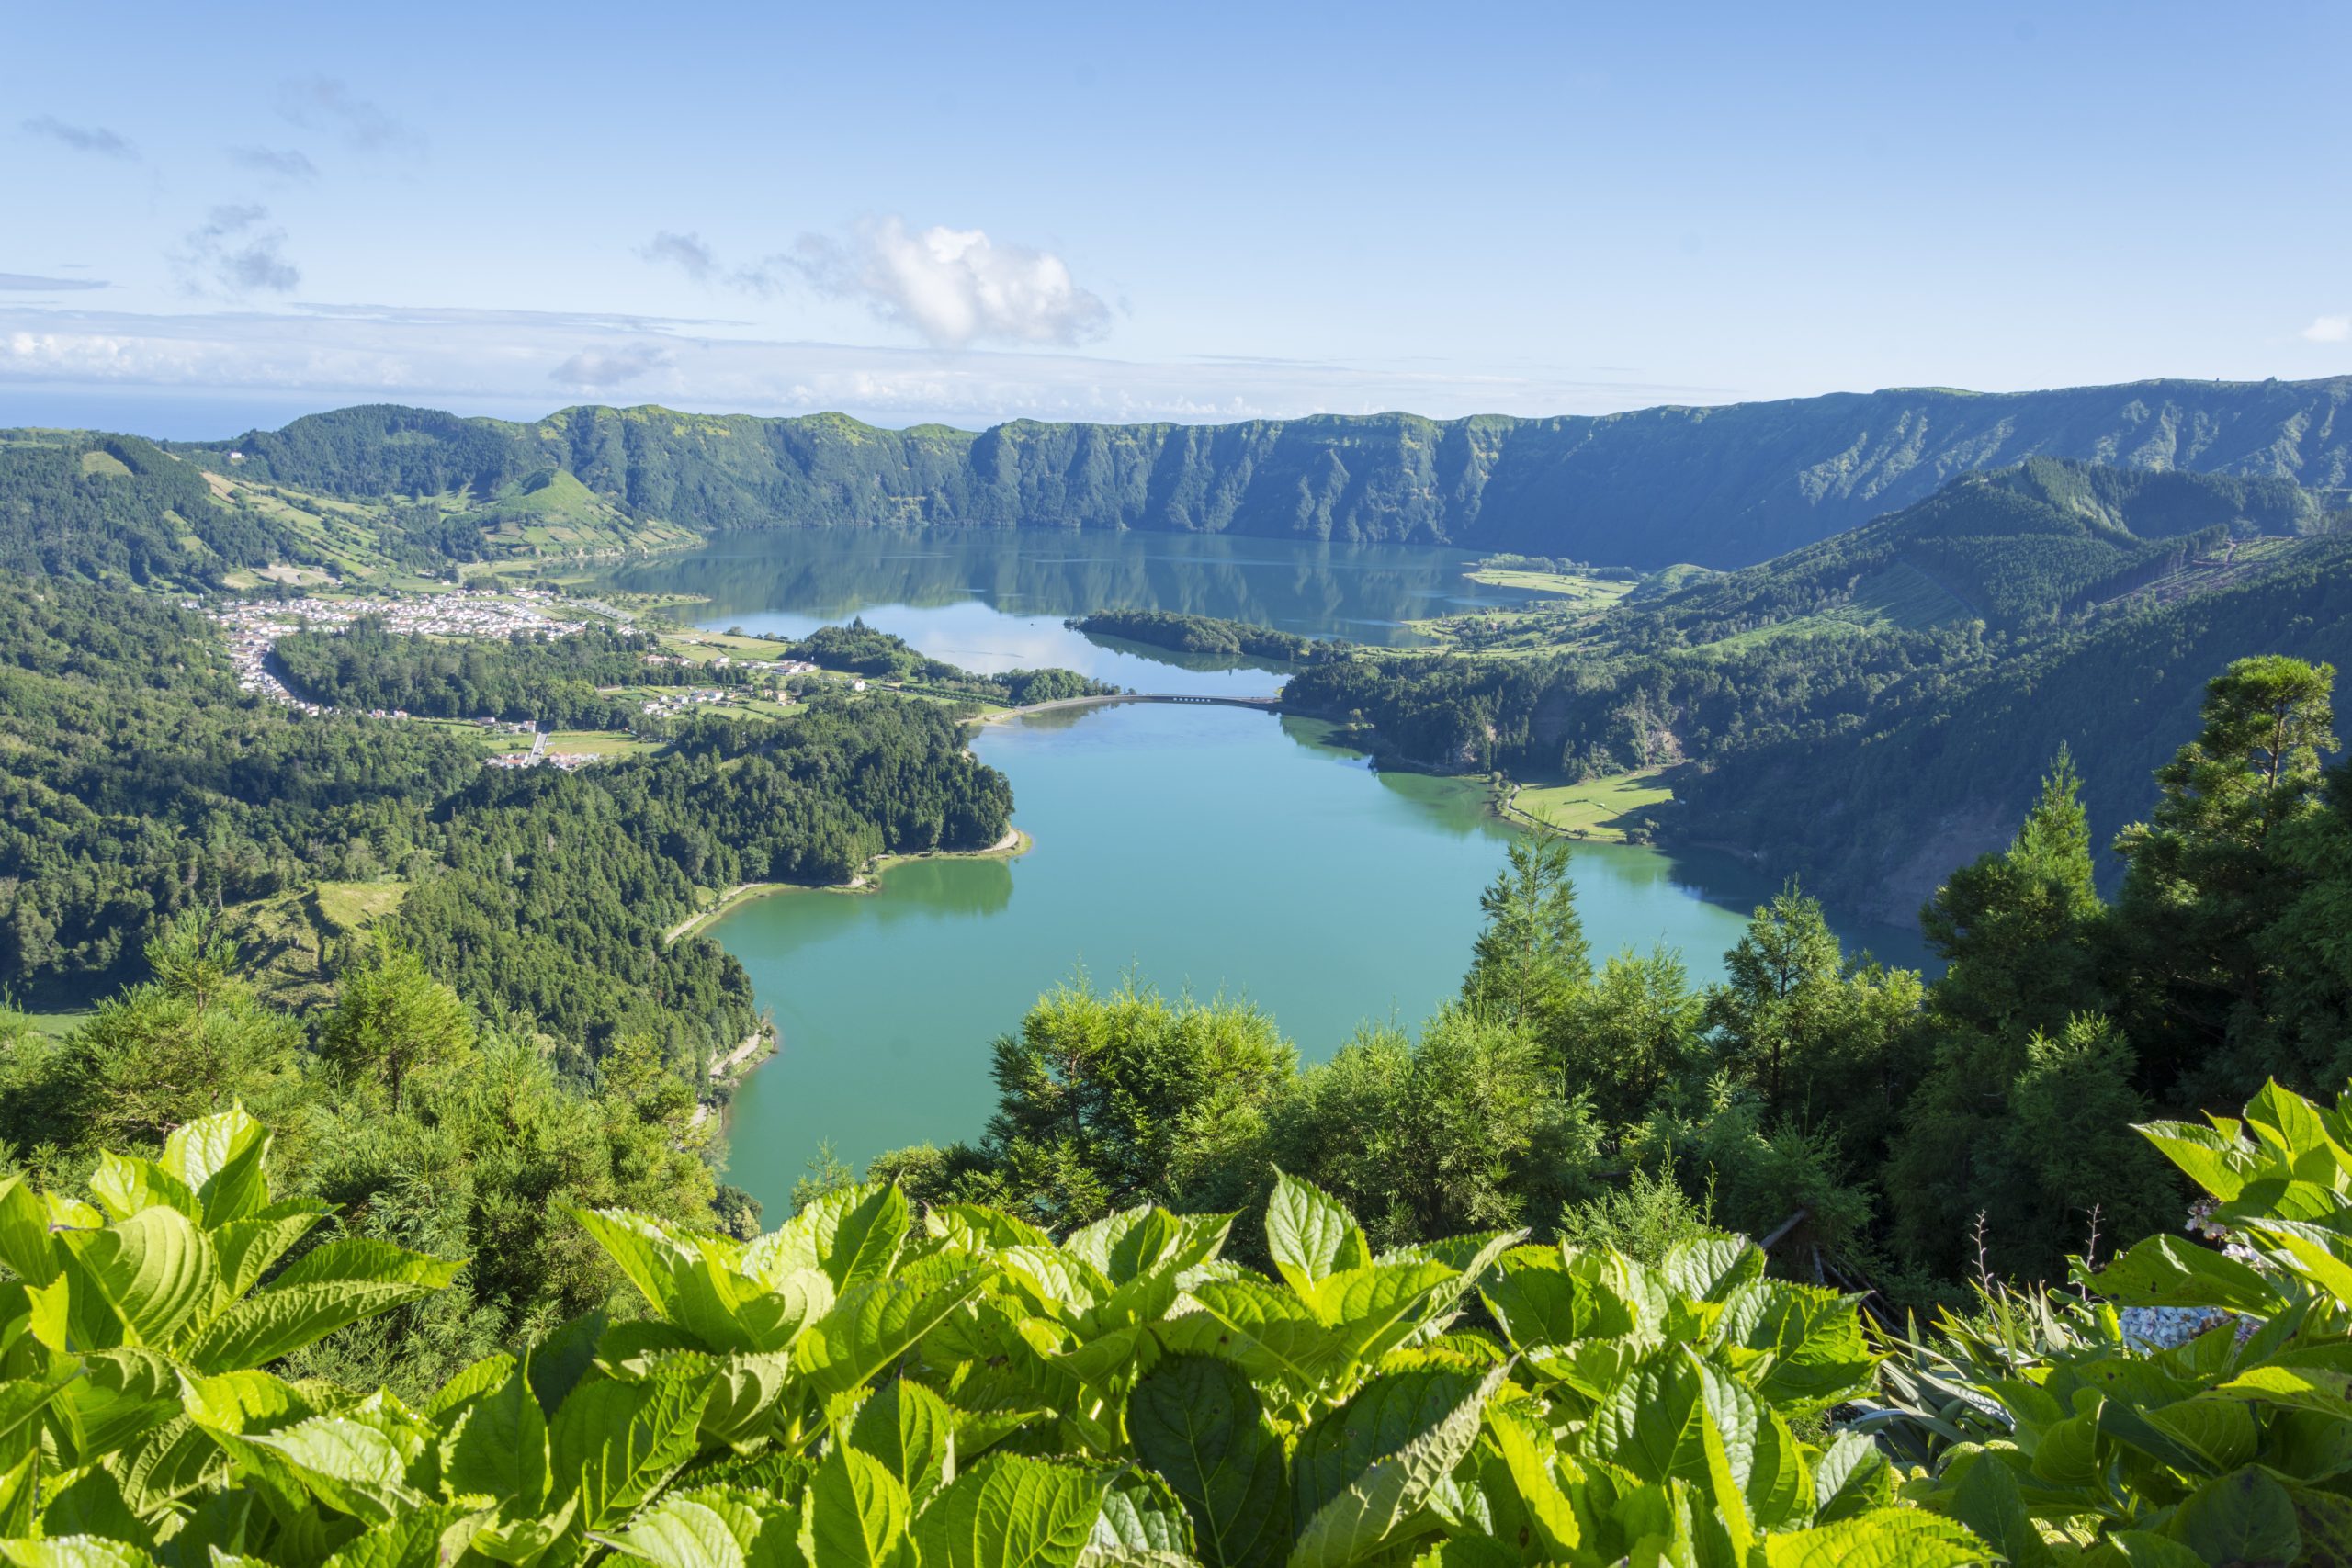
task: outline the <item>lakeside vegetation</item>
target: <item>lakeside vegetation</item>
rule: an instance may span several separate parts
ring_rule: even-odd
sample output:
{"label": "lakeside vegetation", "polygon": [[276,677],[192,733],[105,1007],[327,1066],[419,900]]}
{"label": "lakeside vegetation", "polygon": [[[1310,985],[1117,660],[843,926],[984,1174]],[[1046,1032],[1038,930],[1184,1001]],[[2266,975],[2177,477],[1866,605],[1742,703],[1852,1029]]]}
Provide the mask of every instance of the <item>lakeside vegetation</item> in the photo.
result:
{"label": "lakeside vegetation", "polygon": [[[1372,1029],[1313,1068],[1248,1004],[1064,988],[994,1046],[999,1108],[978,1141],[813,1174],[777,1231],[702,1162],[691,1092],[643,1045],[623,1042],[585,1095],[559,1082],[540,1045],[468,1008],[421,956],[379,939],[307,1021],[257,998],[200,914],[159,931],[141,981],[62,1042],[0,1020],[0,1258],[23,1287],[0,1293],[9,1531],[22,1542],[82,1536],[77,1562],[190,1561],[226,1543],[289,1566],[367,1540],[372,1561],[584,1561],[607,1549],[660,1562],[835,1561],[1028,1540],[1031,1561],[1379,1562],[1490,1551],[1493,1561],[1900,1562],[2175,1560],[2217,1564],[2324,1554],[2339,1540],[2331,1443],[2352,1430],[2328,1374],[2352,1299],[2352,1114],[2269,1084],[2343,1081],[2352,994],[2334,918],[2352,890],[2352,776],[2327,773],[2331,671],[2263,657],[2211,682],[2201,736],[2165,768],[2118,902],[2098,899],[2075,775],[2063,758],[2008,848],[1953,873],[1925,919],[1947,971],[1932,982],[1849,955],[1793,888],[1758,910],[1721,984],[1694,991],[1672,954],[1592,956],[1578,920],[1566,840],[1521,841],[1490,890],[1460,998],[1418,1030]],[[2171,1234],[2190,1192],[2230,1254]],[[2212,1128],[2155,1117],[2215,1102],[2246,1109]],[[2117,1309],[2162,1309],[2198,1335],[2131,1327]],[[1898,1331],[1886,1305],[1941,1302],[1947,1315]]]}
{"label": "lakeside vegetation", "polygon": [[1346,645],[1246,623],[1174,612],[1145,609],[1109,609],[1097,611],[1069,623],[1076,629],[1093,636],[1113,637],[1185,654],[1237,658],[1256,658],[1300,665],[1345,650]]}
{"label": "lakeside vegetation", "polygon": [[2203,674],[2250,647],[2326,662],[2352,660],[2352,537],[2313,495],[2279,483],[2040,462],[1963,479],[1920,504],[1826,543],[1739,571],[1692,576],[1668,592],[1632,592],[1611,609],[1485,612],[1447,623],[1451,649],[1437,654],[1365,649],[1306,669],[1284,690],[1285,707],[1345,721],[1398,761],[1447,772],[1498,773],[1535,789],[1679,764],[1675,807],[1656,815],[1661,832],[1690,841],[1739,844],[1842,903],[1904,919],[1951,862],[1993,845],[2031,797],[2040,766],[2062,745],[2113,762],[2092,774],[2086,801],[2109,833],[2147,808],[2146,777],[2194,728]]}
{"label": "lakeside vegetation", "polygon": [[1645,842],[1654,834],[1657,814],[1674,799],[1668,769],[1653,767],[1585,780],[1575,784],[1514,787],[1503,802],[1504,815],[1523,817],[1543,827],[1581,840],[1606,842]]}

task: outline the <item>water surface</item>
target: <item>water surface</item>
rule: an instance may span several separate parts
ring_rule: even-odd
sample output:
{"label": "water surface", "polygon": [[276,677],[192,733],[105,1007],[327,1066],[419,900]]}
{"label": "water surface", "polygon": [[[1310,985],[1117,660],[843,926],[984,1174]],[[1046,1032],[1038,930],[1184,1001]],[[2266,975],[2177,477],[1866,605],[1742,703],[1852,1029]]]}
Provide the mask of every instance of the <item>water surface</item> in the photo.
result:
{"label": "water surface", "polygon": [[[821,1141],[854,1165],[890,1146],[978,1137],[993,1103],[989,1042],[1013,1029],[1040,991],[1081,973],[1106,987],[1130,973],[1167,993],[1243,997],[1271,1011],[1307,1061],[1329,1056],[1362,1024],[1416,1023],[1457,990],[1479,922],[1478,893],[1495,875],[1513,831],[1486,811],[1481,789],[1464,781],[1373,771],[1361,756],[1322,743],[1322,725],[1235,708],[1130,705],[1052,714],[987,727],[975,750],[1013,781],[1017,821],[1035,840],[1018,861],[929,860],[893,867],[876,894],[789,891],[741,906],[713,933],[746,964],[762,1005],[774,1010],[785,1047],[738,1091],[731,1118],[732,1179],[769,1204],[781,1203]],[[1771,891],[1728,859],[1678,860],[1650,849],[1590,844],[1573,862],[1581,912],[1597,953],[1664,945],[1683,952],[1695,983],[1715,978],[1751,908]],[[1904,957],[1902,933],[1848,926],[1844,935]]]}
{"label": "water surface", "polygon": [[[1016,821],[1035,841],[1019,861],[934,859],[894,867],[871,894],[793,890],[741,905],[711,931],[748,968],[759,1003],[777,1020],[784,1048],[738,1090],[730,1117],[731,1178],[777,1211],[822,1143],[854,1166],[892,1146],[979,1137],[994,1101],[989,1046],[1047,988],[1082,975],[1107,987],[1129,974],[1164,992],[1242,997],[1270,1010],[1306,1060],[1325,1059],[1362,1026],[1414,1025],[1457,990],[1479,921],[1478,899],[1512,838],[1471,782],[1375,771],[1314,723],[1241,708],[1134,705],[1039,715],[978,730],[974,750],[1012,782]],[[1280,689],[1280,666],[1192,657],[1072,632],[1064,620],[1103,607],[1150,607],[1250,621],[1307,635],[1408,643],[1411,620],[1515,598],[1466,581],[1464,552],[1148,534],[932,529],[799,529],[723,536],[707,547],[621,569],[610,587],[700,597],[679,614],[703,626],[799,634],[855,616],[904,637],[923,653],[981,671],[1060,664],[1141,692],[1261,696]],[[1772,892],[1731,857],[1585,845],[1574,862],[1582,917],[1596,954],[1662,945],[1681,952],[1694,984],[1714,979],[1750,908]],[[1900,963],[1918,960],[1917,934],[1845,923],[1840,934]]]}
{"label": "water surface", "polygon": [[1524,603],[1532,595],[1472,583],[1462,574],[1476,557],[1461,550],[1140,533],[928,527],[899,529],[800,528],[723,535],[704,548],[636,563],[611,575],[613,588],[696,596],[675,614],[706,626],[801,637],[819,626],[856,618],[903,637],[928,655],[981,672],[1057,665],[1140,691],[1202,694],[1271,695],[1283,678],[1280,669],[1251,660],[1202,659],[1079,633],[1063,622],[1102,608],[1150,608],[1244,621],[1306,635],[1396,646],[1419,640],[1407,623],[1472,608]]}

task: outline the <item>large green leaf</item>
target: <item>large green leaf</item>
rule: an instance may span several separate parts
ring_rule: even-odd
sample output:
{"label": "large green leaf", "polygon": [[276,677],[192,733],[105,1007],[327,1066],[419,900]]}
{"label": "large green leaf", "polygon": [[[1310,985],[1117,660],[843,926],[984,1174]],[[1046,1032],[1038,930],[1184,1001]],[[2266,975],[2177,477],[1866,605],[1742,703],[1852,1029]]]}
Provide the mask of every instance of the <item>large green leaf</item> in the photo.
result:
{"label": "large green leaf", "polygon": [[169,1348],[178,1331],[210,1297],[218,1267],[210,1244],[188,1216],[171,1207],[154,1205],[94,1232],[70,1233],[67,1239],[80,1268],[124,1327],[126,1342],[155,1348]]}
{"label": "large green leaf", "polygon": [[897,1478],[918,1509],[954,1476],[956,1414],[944,1401],[926,1388],[900,1377],[880,1389],[862,1406],[852,1424],[848,1440],[855,1448],[876,1459]]}
{"label": "large green leaf", "polygon": [[807,1205],[781,1228],[745,1246],[742,1267],[748,1275],[774,1280],[802,1268],[824,1273],[837,1292],[889,1274],[910,1227],[910,1213],[903,1192],[893,1185],[867,1184],[827,1193]]}
{"label": "large green leaf", "polygon": [[254,1287],[268,1269],[313,1229],[329,1211],[327,1205],[315,1200],[293,1199],[262,1208],[214,1227],[209,1233],[220,1265],[220,1287],[207,1311],[208,1319]]}
{"label": "large green leaf", "polygon": [[1366,1267],[1373,1261],[1362,1232],[1341,1204],[1317,1187],[1278,1171],[1276,1187],[1269,1201],[1265,1228],[1271,1255],[1286,1282],[1303,1298],[1308,1297],[1317,1282],[1338,1270]]}
{"label": "large green leaf", "polygon": [[55,1280],[62,1264],[51,1235],[48,1210],[39,1195],[18,1176],[0,1177],[0,1260],[22,1280],[36,1287],[45,1286]]}
{"label": "large green leaf", "polygon": [[1773,1280],[1756,1280],[1730,1290],[1717,1330],[1724,1342],[1770,1356],[1759,1373],[1751,1373],[1758,1394],[1770,1403],[1816,1409],[1852,1397],[1871,1386],[1876,1359],[1862,1334],[1854,1300],[1826,1290]]}
{"label": "large green leaf", "polygon": [[1652,1357],[1623,1380],[1596,1411],[1585,1438],[1587,1452],[1622,1466],[1643,1480],[1657,1483],[1675,1477],[1703,1486],[1712,1483],[1703,1429],[1715,1427],[1734,1466],[1736,1481],[1744,1490],[1752,1468],[1760,1417],[1754,1399],[1717,1368],[1697,1360],[1686,1348],[1671,1348]]}
{"label": "large green leaf", "polygon": [[[1343,1430],[1317,1452],[1372,1453],[1369,1464],[1345,1480],[1343,1488],[1308,1515],[1303,1502],[1297,1510],[1304,1517],[1288,1560],[1291,1568],[1343,1568],[1380,1548],[1429,1501],[1476,1439],[1487,1401],[1504,1380],[1508,1368],[1498,1367],[1475,1382],[1460,1378],[1449,1385],[1419,1384],[1381,1393],[1384,1384],[1419,1375],[1406,1372],[1374,1380],[1350,1403],[1349,1412],[1372,1395],[1362,1434],[1343,1419]],[[1294,1474],[1305,1480],[1315,1434],[1311,1427],[1294,1465]],[[1417,1420],[1435,1416],[1398,1442],[1400,1421],[1409,1412]],[[1447,1386],[1458,1396],[1449,1408],[1428,1396]]]}
{"label": "large green leaf", "polygon": [[1766,1537],[1761,1543],[1763,1568],[1978,1568],[1996,1560],[1961,1524],[1921,1510],[1890,1508],[1803,1530]]}
{"label": "large green leaf", "polygon": [[626,1532],[605,1540],[621,1553],[657,1564],[661,1568],[747,1568],[748,1560],[744,1545],[721,1512],[708,1504],[679,1498],[667,1498],[639,1515]]}
{"label": "large green leaf", "polygon": [[908,1492],[882,1461],[859,1450],[842,1446],[830,1454],[810,1477],[803,1509],[803,1543],[811,1560],[821,1568],[887,1568],[905,1561],[911,1506]]}
{"label": "large green leaf", "polygon": [[1279,1560],[1287,1550],[1291,1517],[1285,1461],[1281,1441],[1262,1420],[1257,1392],[1241,1371],[1224,1361],[1197,1354],[1166,1358],[1141,1379],[1129,1395],[1125,1418],[1129,1438],[1140,1461],[1170,1483],[1192,1519],[1200,1559],[1211,1568],[1258,1568]]}
{"label": "large green leaf", "polygon": [[548,1426],[553,1489],[578,1497],[580,1525],[588,1529],[606,1529],[621,1521],[662,1487],[695,1452],[698,1423],[711,1386],[708,1375],[659,1373],[629,1383],[601,1378],[583,1382],[571,1392]]}
{"label": "large green leaf", "polygon": [[69,1422],[78,1457],[86,1463],[125,1448],[138,1436],[179,1416],[181,1409],[181,1388],[177,1372],[170,1359],[156,1351],[133,1348],[88,1351],[81,1358],[84,1376],[64,1391],[56,1406]]}
{"label": "large green leaf", "polygon": [[173,1208],[203,1228],[202,1202],[190,1188],[153,1162],[103,1151],[87,1183],[92,1194],[110,1221],[121,1221],[145,1208],[160,1205]]}
{"label": "large green leaf", "polygon": [[2096,1289],[2124,1305],[2223,1308],[2264,1316],[2286,1305],[2276,1288],[2254,1269],[2214,1250],[2177,1237],[2159,1235],[2140,1241],[2090,1280]]}
{"label": "large green leaf", "polygon": [[1449,1317],[1463,1291],[1460,1272],[1439,1262],[1409,1262],[1344,1270],[1323,1279],[1315,1287],[1310,1304],[1332,1329],[1330,1337],[1331,1372],[1342,1372],[1360,1363],[1368,1363]]}
{"label": "large green leaf", "polygon": [[236,1437],[216,1434],[235,1453],[240,1448],[262,1450],[273,1455],[328,1507],[380,1526],[426,1501],[406,1484],[407,1461],[398,1443],[377,1425],[342,1416],[322,1416],[269,1433]]}
{"label": "large green leaf", "polygon": [[550,1486],[548,1437],[544,1416],[530,1387],[526,1362],[509,1361],[504,1380],[463,1406],[449,1425],[441,1441],[441,1484],[450,1499],[491,1499],[511,1513],[536,1515],[548,1504]]}
{"label": "large green leaf", "polygon": [[209,1230],[257,1213],[269,1204],[265,1168],[271,1140],[266,1130],[238,1105],[226,1111],[197,1119],[176,1129],[167,1140],[160,1165],[164,1170],[191,1190],[200,1201],[202,1224]]}
{"label": "large green leaf", "polygon": [[1572,1503],[1560,1485],[1549,1433],[1532,1429],[1516,1412],[1496,1401],[1486,1411],[1487,1426],[1534,1544],[1547,1560],[1565,1561],[1572,1559],[1582,1543],[1584,1529]]}
{"label": "large green leaf", "polygon": [[1632,1331],[1631,1309],[1591,1278],[1568,1271],[1556,1249],[1526,1248],[1507,1256],[1500,1269],[1483,1282],[1481,1294],[1512,1345],[1524,1351],[1544,1346],[1567,1346],[1590,1337],[1616,1337]]}
{"label": "large green leaf", "polygon": [[1092,1531],[1080,1558],[1080,1568],[1193,1568],[1197,1562],[1190,1518],[1182,1501],[1166,1480],[1151,1472],[1127,1467],[1114,1475],[1105,1495]]}
{"label": "large green leaf", "polygon": [[2287,1565],[2300,1560],[2303,1544],[2292,1498],[2281,1483],[2260,1467],[2251,1466],[2209,1481],[2181,1503],[2167,1532],[2211,1563],[2239,1564],[2250,1568],[2265,1564]]}
{"label": "large green leaf", "polygon": [[130,1509],[117,1478],[107,1469],[93,1466],[67,1475],[50,1478],[49,1483],[56,1486],[42,1505],[40,1533],[50,1537],[71,1536],[98,1537],[143,1547],[153,1545],[153,1531]]}
{"label": "large green leaf", "polygon": [[1726,1235],[1692,1238],[1670,1247],[1660,1263],[1660,1270],[1672,1290],[1697,1300],[1723,1303],[1735,1289],[1763,1278],[1766,1260],[1764,1253],[1745,1236]]}
{"label": "large green leaf", "polygon": [[977,1269],[935,1281],[911,1277],[872,1279],[847,1291],[836,1304],[809,1326],[794,1347],[795,1364],[822,1397],[845,1393],[876,1376],[977,1292],[986,1277]]}
{"label": "large green leaf", "polygon": [[386,1526],[369,1529],[326,1559],[320,1568],[435,1568],[444,1561],[441,1550],[443,1530],[453,1521],[451,1509],[429,1506],[406,1510]]}
{"label": "large green leaf", "polygon": [[1218,1280],[1196,1286],[1191,1293],[1203,1310],[1168,1320],[1159,1329],[1163,1344],[1177,1353],[1212,1353],[1229,1358],[1261,1381],[1283,1382],[1300,1393],[1319,1386],[1333,1360],[1332,1333],[1299,1296],[1253,1279]]}
{"label": "large green leaf", "polygon": [[1818,1459],[1814,1468],[1815,1523],[1825,1525],[1857,1517],[1872,1508],[1892,1505],[1894,1498],[1894,1473],[1883,1448],[1860,1432],[1840,1432]]}
{"label": "large green leaf", "polygon": [[201,1371],[215,1372],[266,1364],[357,1321],[447,1286],[463,1263],[416,1254],[374,1239],[344,1238],[321,1246],[296,1261],[266,1289],[248,1296],[209,1322],[184,1348],[185,1359]]}
{"label": "large green leaf", "polygon": [[944,1489],[917,1522],[914,1536],[923,1568],[1074,1568],[1092,1534],[1109,1481],[1103,1474],[1008,1453],[989,1456]]}
{"label": "large green leaf", "polygon": [[2137,1129],[2191,1179],[2213,1196],[2226,1202],[2235,1198],[2262,1162],[2244,1141],[2211,1127],[2178,1122],[2159,1122],[2141,1126]]}

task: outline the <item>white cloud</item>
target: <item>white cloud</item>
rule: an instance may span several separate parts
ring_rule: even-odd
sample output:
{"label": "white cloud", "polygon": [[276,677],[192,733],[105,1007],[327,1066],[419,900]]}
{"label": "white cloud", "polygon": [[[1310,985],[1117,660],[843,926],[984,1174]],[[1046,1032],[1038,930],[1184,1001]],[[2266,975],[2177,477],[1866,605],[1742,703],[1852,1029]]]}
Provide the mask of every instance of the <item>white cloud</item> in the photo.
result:
{"label": "white cloud", "polygon": [[136,163],[140,155],[134,144],[119,133],[103,126],[72,124],[44,114],[23,120],[20,127],[25,132],[52,141],[74,151]]}
{"label": "white cloud", "polygon": [[571,355],[549,372],[549,379],[562,385],[592,391],[621,385],[674,363],[674,355],[668,348],[650,344],[637,344],[612,350],[583,350]]}
{"label": "white cloud", "polygon": [[189,232],[173,261],[187,291],[241,297],[258,291],[288,293],[300,282],[300,270],[282,254],[288,236],[283,229],[269,224],[267,209],[255,205],[225,205],[211,209],[206,222]]}
{"label": "white cloud", "polygon": [[2337,344],[2352,341],[2352,315],[2324,315],[2316,318],[2300,334],[2308,341],[2323,344]]}
{"label": "white cloud", "polygon": [[421,154],[425,147],[424,135],[372,101],[358,97],[345,82],[321,74],[281,83],[277,107],[281,118],[301,129],[336,134],[347,148],[363,152],[392,152]]}
{"label": "white cloud", "polygon": [[936,346],[957,349],[982,341],[1072,346],[1102,336],[1110,324],[1110,310],[1100,298],[1077,285],[1065,260],[1051,253],[1023,246],[996,244],[984,231],[934,227],[915,233],[897,216],[860,223],[846,242],[805,234],[786,262],[821,293],[861,300],[880,318],[912,328]]}

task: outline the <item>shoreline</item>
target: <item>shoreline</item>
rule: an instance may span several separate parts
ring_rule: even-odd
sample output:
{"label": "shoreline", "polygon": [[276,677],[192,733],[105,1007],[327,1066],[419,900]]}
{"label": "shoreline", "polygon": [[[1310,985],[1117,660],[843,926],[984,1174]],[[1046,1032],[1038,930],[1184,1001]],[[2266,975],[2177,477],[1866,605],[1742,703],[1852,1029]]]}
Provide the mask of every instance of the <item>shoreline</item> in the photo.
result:
{"label": "shoreline", "polygon": [[986,848],[973,851],[929,851],[911,853],[887,853],[870,858],[846,883],[824,885],[776,882],[741,884],[728,891],[717,903],[670,930],[663,938],[665,946],[697,931],[745,903],[775,894],[798,892],[865,894],[879,891],[880,878],[895,865],[933,859],[981,860],[1019,858],[1034,847],[1034,838],[1017,827],[1009,829],[1004,837]]}
{"label": "shoreline", "polygon": [[724,1088],[730,1092],[724,1102],[706,1095],[699,1097],[689,1122],[690,1132],[723,1117],[725,1105],[731,1102],[731,1090],[767,1057],[781,1051],[781,1033],[771,1018],[764,1017],[739,1045],[712,1063],[706,1078],[713,1089]]}

